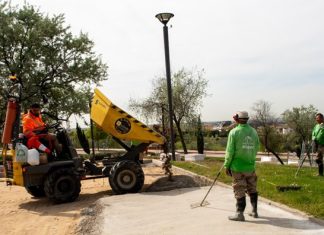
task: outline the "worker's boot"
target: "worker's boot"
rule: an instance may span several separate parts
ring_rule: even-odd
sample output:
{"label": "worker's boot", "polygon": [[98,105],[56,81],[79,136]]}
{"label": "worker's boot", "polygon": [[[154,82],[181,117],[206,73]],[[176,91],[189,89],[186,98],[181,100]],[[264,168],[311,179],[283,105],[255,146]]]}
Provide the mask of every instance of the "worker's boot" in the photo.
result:
{"label": "worker's boot", "polygon": [[243,213],[245,209],[246,205],[246,198],[244,197],[237,199],[236,208],[236,214],[233,216],[229,216],[228,218],[229,220],[238,221],[245,221],[245,218]]}
{"label": "worker's boot", "polygon": [[323,176],[323,163],[320,163],[318,166],[318,176]]}
{"label": "worker's boot", "polygon": [[249,216],[251,216],[255,218],[258,218],[257,206],[258,198],[258,194],[257,192],[255,193],[251,193],[250,196],[250,200],[252,207],[252,212],[249,213]]}

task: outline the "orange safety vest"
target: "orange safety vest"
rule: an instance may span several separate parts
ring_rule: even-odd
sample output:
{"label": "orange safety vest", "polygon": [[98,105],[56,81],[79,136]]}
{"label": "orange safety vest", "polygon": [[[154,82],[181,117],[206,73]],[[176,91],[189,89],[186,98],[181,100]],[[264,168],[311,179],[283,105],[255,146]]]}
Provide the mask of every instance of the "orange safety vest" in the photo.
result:
{"label": "orange safety vest", "polygon": [[45,124],[42,119],[40,115],[37,117],[32,114],[33,113],[28,112],[28,113],[24,115],[22,120],[23,128],[23,132],[26,137],[29,138],[32,133],[36,128],[45,127]]}

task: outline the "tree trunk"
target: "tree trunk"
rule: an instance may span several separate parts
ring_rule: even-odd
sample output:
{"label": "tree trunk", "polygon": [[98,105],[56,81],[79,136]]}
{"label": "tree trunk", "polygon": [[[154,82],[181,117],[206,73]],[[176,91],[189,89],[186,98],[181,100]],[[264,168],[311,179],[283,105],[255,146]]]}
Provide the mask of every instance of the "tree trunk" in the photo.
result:
{"label": "tree trunk", "polygon": [[266,133],[265,138],[265,145],[266,149],[274,155],[283,166],[284,164],[283,162],[277,153],[270,148],[269,149],[268,142],[268,136]]}
{"label": "tree trunk", "polygon": [[281,159],[278,154],[271,149],[267,146],[266,145],[266,149],[274,155],[282,165],[284,165],[283,161]]}
{"label": "tree trunk", "polygon": [[188,154],[187,148],[185,143],[182,131],[180,125],[180,123],[175,121],[176,126],[178,131],[181,142],[183,148],[184,154]]}

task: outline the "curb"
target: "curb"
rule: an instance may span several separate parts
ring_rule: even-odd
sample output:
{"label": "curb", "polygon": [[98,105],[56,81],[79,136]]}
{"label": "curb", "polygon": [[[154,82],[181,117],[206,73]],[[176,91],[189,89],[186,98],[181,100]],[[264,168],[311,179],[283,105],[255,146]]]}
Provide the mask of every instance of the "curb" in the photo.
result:
{"label": "curb", "polygon": [[[301,211],[297,209],[292,208],[280,203],[272,201],[266,198],[262,197],[259,196],[259,200],[269,205],[271,205],[289,212],[303,217],[308,219],[310,221],[318,224],[322,226],[324,226],[324,220],[316,218],[307,214],[307,213]],[[176,166],[172,165],[172,169],[174,173],[190,175],[200,186],[210,186],[213,182],[214,181],[204,176],[199,175],[190,171],[180,168]],[[230,189],[232,188],[232,187],[224,183],[220,182],[216,182],[216,185]],[[152,159],[152,163],[158,166],[162,166],[162,161],[154,159]]]}

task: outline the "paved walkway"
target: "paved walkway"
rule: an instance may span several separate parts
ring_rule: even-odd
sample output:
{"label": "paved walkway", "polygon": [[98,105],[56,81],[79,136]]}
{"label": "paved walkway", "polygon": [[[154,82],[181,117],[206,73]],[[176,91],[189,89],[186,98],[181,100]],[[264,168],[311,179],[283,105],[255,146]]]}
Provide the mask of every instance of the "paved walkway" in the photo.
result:
{"label": "paved walkway", "polygon": [[212,190],[207,199],[210,204],[208,206],[192,209],[190,205],[199,203],[210,187],[180,189],[176,190],[162,192],[131,194],[115,196],[100,199],[99,203],[103,206],[102,210],[97,217],[95,225],[101,234],[149,234],[166,234],[164,235],[175,234],[185,235],[194,234],[204,235],[215,234],[281,234],[285,235],[290,234],[305,234],[309,235],[320,234],[324,234],[324,227],[310,221],[306,218],[300,215],[292,213],[268,204],[264,202],[259,202],[259,219],[255,219],[248,216],[247,212],[251,210],[251,206],[248,202],[245,215],[247,221],[241,222],[228,221],[227,216],[234,214],[235,208],[233,194],[231,189],[216,185]]}

